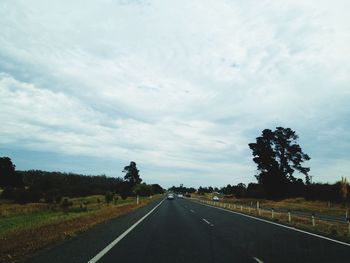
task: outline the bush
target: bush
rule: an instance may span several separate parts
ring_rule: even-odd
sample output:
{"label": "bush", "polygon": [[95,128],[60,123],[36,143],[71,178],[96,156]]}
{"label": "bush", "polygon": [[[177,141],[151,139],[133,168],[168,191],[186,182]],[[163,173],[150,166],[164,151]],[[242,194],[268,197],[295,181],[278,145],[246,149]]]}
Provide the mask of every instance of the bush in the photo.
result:
{"label": "bush", "polygon": [[108,206],[109,204],[113,199],[114,193],[113,193],[109,191],[108,190],[105,194],[105,200],[107,204]]}
{"label": "bush", "polygon": [[62,202],[61,203],[61,207],[65,213],[67,213],[69,208],[69,207],[73,205],[73,202],[69,201],[69,199],[67,198],[63,198]]}

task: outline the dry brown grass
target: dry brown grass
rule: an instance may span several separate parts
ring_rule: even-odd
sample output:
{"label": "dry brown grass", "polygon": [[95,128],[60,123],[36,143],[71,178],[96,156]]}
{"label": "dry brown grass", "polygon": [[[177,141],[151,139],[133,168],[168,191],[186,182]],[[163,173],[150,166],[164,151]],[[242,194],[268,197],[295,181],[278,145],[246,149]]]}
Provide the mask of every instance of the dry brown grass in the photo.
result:
{"label": "dry brown grass", "polygon": [[[344,204],[327,202],[325,201],[309,201],[302,198],[292,198],[286,199],[279,201],[275,201],[263,199],[253,199],[243,198],[239,199],[233,198],[222,198],[222,202],[231,203],[242,204],[247,206],[251,204],[256,207],[256,203],[259,201],[261,207],[287,209],[287,210],[304,212],[312,214],[313,213],[323,214],[337,216],[345,216],[346,211],[346,207]],[[194,195],[194,197],[207,200],[211,200],[211,194],[205,195]],[[350,208],[349,210],[349,216],[350,214]]]}
{"label": "dry brown grass", "polygon": [[41,211],[46,210],[48,209],[49,205],[44,203],[34,203],[23,205],[11,203],[0,203],[0,217],[3,216],[10,216],[22,213],[29,213]]}
{"label": "dry brown grass", "polygon": [[84,215],[80,217],[41,226],[35,228],[22,230],[0,237],[0,262],[15,262],[17,259],[55,242],[69,238],[92,227],[97,224],[130,212],[149,203],[151,201],[156,199],[145,199],[140,202],[139,206],[132,204],[105,207],[95,212]]}

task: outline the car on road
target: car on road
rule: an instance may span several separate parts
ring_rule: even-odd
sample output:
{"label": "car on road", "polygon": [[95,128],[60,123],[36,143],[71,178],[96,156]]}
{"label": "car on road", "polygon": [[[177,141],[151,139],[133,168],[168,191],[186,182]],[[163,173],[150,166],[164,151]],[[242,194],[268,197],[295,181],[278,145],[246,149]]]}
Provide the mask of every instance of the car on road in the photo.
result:
{"label": "car on road", "polygon": [[219,201],[219,197],[217,196],[213,196],[212,200],[215,201]]}
{"label": "car on road", "polygon": [[174,194],[170,193],[167,195],[167,199],[169,200],[173,200],[174,198]]}
{"label": "car on road", "polygon": [[183,198],[184,198],[183,194],[178,194],[177,197],[182,199]]}

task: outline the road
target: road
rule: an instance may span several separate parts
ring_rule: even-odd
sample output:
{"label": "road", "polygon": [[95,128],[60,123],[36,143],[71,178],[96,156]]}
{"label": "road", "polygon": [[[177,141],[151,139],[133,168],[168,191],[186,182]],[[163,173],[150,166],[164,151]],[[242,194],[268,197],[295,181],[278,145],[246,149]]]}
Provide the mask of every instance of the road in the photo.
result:
{"label": "road", "polygon": [[[60,244],[40,252],[30,258],[23,261],[27,263],[58,262],[62,263],[97,262],[101,263],[120,262],[126,263],[137,262],[147,263],[164,262],[170,263],[181,262],[202,263],[213,262],[217,263],[226,262],[350,262],[350,246],[304,233],[221,209],[210,207],[185,199],[157,201],[126,215],[97,226],[90,230]],[[137,221],[138,223],[134,228],[130,229]],[[121,235],[127,231],[126,235]]]}

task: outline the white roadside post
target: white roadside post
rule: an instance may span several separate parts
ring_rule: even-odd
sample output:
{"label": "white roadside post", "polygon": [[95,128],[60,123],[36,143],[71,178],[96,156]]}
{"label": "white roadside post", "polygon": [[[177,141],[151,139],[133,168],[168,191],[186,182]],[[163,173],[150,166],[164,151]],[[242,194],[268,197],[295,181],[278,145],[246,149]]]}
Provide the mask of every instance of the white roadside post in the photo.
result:
{"label": "white roadside post", "polygon": [[315,217],[313,212],[312,217],[312,226],[315,227]]}
{"label": "white roadside post", "polygon": [[348,208],[346,208],[345,217],[347,220],[348,218]]}
{"label": "white roadside post", "polygon": [[243,210],[243,206],[241,204],[240,208],[242,212]]}
{"label": "white roadside post", "polygon": [[139,196],[137,194],[136,203],[138,206],[139,204]]}
{"label": "white roadside post", "polygon": [[274,208],[272,208],[271,211],[271,216],[273,220],[274,218]]}
{"label": "white roadside post", "polygon": [[291,223],[291,213],[292,212],[288,211],[288,222]]}

